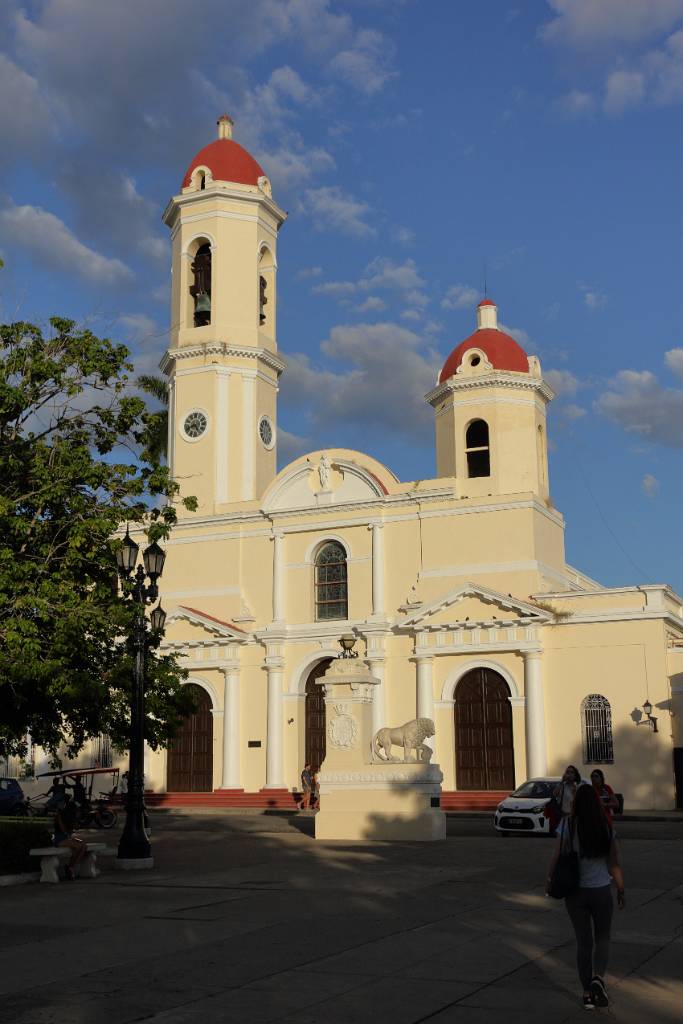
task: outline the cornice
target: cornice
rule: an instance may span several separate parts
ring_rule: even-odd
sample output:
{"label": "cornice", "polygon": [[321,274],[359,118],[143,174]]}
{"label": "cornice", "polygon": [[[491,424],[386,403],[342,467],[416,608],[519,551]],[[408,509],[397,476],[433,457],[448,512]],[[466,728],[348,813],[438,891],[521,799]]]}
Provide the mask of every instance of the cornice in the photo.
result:
{"label": "cornice", "polygon": [[247,358],[261,361],[275,371],[279,375],[283,372],[287,365],[280,355],[258,346],[239,346],[224,342],[209,342],[195,346],[167,349],[158,366],[164,373],[168,373],[172,370],[174,363],[184,359],[199,358],[208,355],[218,355],[229,357]]}
{"label": "cornice", "polygon": [[541,378],[537,378],[525,375],[499,372],[463,379],[453,376],[441,383],[425,395],[426,402],[433,404],[450,393],[483,389],[498,388],[507,388],[519,390],[537,392],[548,402],[554,398],[554,393],[547,383]]}
{"label": "cornice", "polygon": [[[264,207],[278,223],[278,228],[286,220],[287,214],[272,198],[261,191],[248,191],[232,188],[224,184],[219,185],[215,183],[200,192],[190,192],[178,194],[170,199],[162,215],[163,222],[170,226],[183,208],[189,207],[215,199],[226,199],[255,204]],[[207,218],[222,214],[228,214],[232,211],[208,210],[204,214]]]}

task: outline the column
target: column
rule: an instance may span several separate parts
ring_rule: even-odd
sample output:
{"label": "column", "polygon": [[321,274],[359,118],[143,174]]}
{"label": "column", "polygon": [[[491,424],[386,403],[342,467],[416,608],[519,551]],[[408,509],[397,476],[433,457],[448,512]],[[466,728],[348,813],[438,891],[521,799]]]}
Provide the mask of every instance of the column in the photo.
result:
{"label": "column", "polygon": [[372,613],[373,617],[383,618],[385,614],[384,601],[384,565],[383,524],[379,522],[373,522],[370,526],[372,533]]}
{"label": "column", "polygon": [[285,614],[284,607],[284,581],[283,548],[284,536],[282,532],[273,532],[273,566],[272,589],[272,606],[273,622],[280,622],[284,621]]}
{"label": "column", "polygon": [[387,725],[385,707],[385,661],[383,656],[381,659],[374,659],[368,656],[367,661],[370,671],[372,675],[380,680],[379,684],[373,687],[372,726],[373,736],[382,728]]}
{"label": "column", "polygon": [[[417,656],[416,661],[416,677],[417,685],[416,700],[417,718],[428,718],[434,721],[433,674],[433,657]],[[425,741],[432,749],[434,753],[432,760],[436,762],[436,736]]]}
{"label": "column", "polygon": [[267,673],[267,725],[266,748],[266,789],[283,789],[283,743],[283,698],[282,691],[283,669],[282,659],[266,659]]}
{"label": "column", "polygon": [[547,757],[545,727],[545,718],[541,655],[540,650],[524,652],[525,717],[526,746],[527,762],[527,777],[531,778],[545,775],[547,771]]}
{"label": "column", "polygon": [[239,662],[235,661],[229,663],[224,669],[224,703],[223,726],[223,760],[221,789],[241,789],[240,754],[240,687]]}

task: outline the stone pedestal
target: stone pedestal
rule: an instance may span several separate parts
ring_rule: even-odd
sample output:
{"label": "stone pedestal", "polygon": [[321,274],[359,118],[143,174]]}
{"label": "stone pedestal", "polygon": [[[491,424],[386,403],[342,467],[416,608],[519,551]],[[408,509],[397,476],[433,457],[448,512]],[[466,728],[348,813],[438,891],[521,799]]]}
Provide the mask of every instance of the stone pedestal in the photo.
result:
{"label": "stone pedestal", "polygon": [[315,819],[315,835],[317,839],[338,840],[407,840],[430,841],[446,838],[446,819],[439,807],[442,776],[439,766],[424,762],[380,761],[373,754],[373,689],[380,681],[371,675],[365,663],[356,659],[338,658],[319,681],[325,691],[327,743],[325,760],[320,771],[320,809]]}

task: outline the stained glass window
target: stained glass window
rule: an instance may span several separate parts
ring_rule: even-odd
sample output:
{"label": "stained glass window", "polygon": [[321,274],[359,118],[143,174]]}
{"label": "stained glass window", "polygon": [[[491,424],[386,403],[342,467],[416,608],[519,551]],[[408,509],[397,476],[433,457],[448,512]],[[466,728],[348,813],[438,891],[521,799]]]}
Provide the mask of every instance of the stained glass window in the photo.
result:
{"label": "stained glass window", "polygon": [[339,542],[328,542],[321,547],[315,560],[315,595],[316,619],[346,619],[348,615],[348,597],[346,552]]}

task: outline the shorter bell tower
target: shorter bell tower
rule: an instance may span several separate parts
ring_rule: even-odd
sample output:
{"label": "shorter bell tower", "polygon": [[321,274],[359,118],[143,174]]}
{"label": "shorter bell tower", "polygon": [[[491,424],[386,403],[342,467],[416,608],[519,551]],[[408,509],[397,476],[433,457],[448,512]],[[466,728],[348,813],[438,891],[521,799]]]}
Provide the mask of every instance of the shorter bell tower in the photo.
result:
{"label": "shorter bell tower", "polygon": [[477,330],[452,351],[441,370],[437,385],[426,397],[435,412],[437,477],[457,477],[459,493],[472,497],[530,492],[545,500],[549,500],[548,462],[546,432],[546,410],[554,393],[543,379],[538,357],[527,355],[518,343],[498,326],[496,305],[487,297],[477,307]]}
{"label": "shorter bell tower", "polygon": [[198,152],[189,165],[178,194],[171,199],[163,215],[172,236],[172,298],[170,346],[160,366],[169,375],[169,467],[183,494],[195,494],[198,499],[198,515],[216,514],[227,504],[257,500],[276,474],[277,406],[278,379],[285,365],[278,353],[276,335],[277,235],[286,215],[273,199],[269,180],[255,159],[232,138],[232,120],[225,114],[218,121],[218,138]]}

